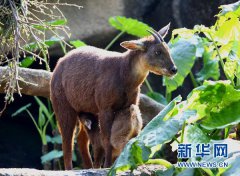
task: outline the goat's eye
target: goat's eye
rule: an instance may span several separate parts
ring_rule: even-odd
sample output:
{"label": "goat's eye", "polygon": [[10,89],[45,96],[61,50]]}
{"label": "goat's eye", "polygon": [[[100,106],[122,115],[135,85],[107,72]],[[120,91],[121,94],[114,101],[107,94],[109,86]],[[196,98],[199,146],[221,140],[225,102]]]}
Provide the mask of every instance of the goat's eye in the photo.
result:
{"label": "goat's eye", "polygon": [[157,55],[160,55],[162,53],[159,51],[155,51],[156,56]]}

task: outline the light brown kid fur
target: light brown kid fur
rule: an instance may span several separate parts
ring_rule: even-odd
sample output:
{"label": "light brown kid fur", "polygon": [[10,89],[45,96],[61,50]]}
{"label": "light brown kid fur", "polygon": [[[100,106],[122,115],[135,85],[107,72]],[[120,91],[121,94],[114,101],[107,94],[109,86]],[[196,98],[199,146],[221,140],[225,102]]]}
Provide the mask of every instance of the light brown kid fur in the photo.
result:
{"label": "light brown kid fur", "polygon": [[[130,108],[123,109],[116,113],[111,131],[111,145],[113,146],[112,159],[112,163],[118,157],[125,146],[130,139],[137,136],[141,130],[142,126],[142,118],[139,109],[137,105],[131,105]],[[84,127],[80,131],[77,138],[82,145],[78,145],[80,150],[83,158],[87,156],[87,161],[83,160],[83,166],[86,168],[90,168],[89,160],[91,159],[90,155],[86,155],[86,153],[89,153],[88,146],[89,148],[89,143],[83,142],[82,138],[82,134],[88,133],[87,134],[92,145],[94,157],[94,165],[93,163],[94,168],[100,168],[104,157],[104,149],[101,142],[100,135],[100,130],[98,121],[97,117],[91,114],[80,114],[80,120]]]}

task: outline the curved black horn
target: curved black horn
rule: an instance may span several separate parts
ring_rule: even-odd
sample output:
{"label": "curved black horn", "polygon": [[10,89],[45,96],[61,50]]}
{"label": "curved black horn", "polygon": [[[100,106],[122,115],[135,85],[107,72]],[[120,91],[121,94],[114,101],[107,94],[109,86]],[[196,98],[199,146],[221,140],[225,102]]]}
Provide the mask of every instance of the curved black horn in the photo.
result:
{"label": "curved black horn", "polygon": [[162,36],[161,37],[161,33],[160,35],[156,30],[152,29],[154,33],[156,33],[162,42],[164,42],[164,40]]}
{"label": "curved black horn", "polygon": [[157,40],[160,44],[162,42],[158,35],[153,31],[151,30],[146,30],[151,34],[152,34],[156,41]]}
{"label": "curved black horn", "polygon": [[146,30],[154,36],[154,37],[159,43],[164,42],[163,38],[162,37],[158,32],[151,28],[151,30]]}

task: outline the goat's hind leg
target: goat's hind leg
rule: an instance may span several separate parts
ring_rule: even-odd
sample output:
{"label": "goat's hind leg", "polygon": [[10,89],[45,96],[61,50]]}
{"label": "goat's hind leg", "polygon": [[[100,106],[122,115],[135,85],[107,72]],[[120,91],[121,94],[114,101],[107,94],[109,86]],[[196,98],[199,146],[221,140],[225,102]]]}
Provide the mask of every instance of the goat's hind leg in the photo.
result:
{"label": "goat's hind leg", "polygon": [[63,94],[61,96],[53,97],[52,98],[52,102],[58,124],[59,130],[61,134],[62,138],[62,146],[64,161],[65,170],[71,170],[72,168],[72,152],[74,137],[75,129],[77,121],[77,114],[73,108],[71,107],[66,98]]}

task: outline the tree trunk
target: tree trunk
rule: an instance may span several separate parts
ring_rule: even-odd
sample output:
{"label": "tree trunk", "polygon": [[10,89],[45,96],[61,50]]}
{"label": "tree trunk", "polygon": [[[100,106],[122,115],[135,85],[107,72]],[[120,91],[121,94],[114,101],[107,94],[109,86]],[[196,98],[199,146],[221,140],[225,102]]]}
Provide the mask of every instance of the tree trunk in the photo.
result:
{"label": "tree trunk", "polygon": [[[36,96],[40,96],[48,98],[50,97],[50,85],[49,85],[52,74],[53,73],[44,70],[36,69],[23,68],[19,68],[19,75],[21,78],[19,82],[21,89],[21,93],[27,95]],[[164,107],[163,105],[146,96],[146,95],[141,94],[140,97],[140,105],[139,105],[142,115],[145,119],[144,124],[148,123],[151,119],[157,115]],[[0,67],[0,78],[2,78],[0,81],[0,93],[4,93],[5,85],[6,85],[6,81],[2,79],[7,77],[9,73],[7,69],[7,67]]]}

